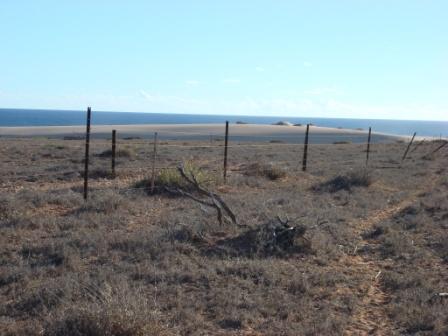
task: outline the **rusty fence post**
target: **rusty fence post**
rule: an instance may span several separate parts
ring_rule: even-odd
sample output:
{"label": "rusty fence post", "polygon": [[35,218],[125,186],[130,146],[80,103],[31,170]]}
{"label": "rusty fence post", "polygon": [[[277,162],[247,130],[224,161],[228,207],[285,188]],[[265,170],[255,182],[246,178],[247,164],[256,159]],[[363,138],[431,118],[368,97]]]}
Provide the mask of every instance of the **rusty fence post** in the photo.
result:
{"label": "rusty fence post", "polygon": [[155,181],[156,169],[155,164],[156,166],[157,150],[157,139],[158,135],[156,131],[154,134],[153,152],[152,165],[151,188],[151,193],[154,193],[155,185]]}
{"label": "rusty fence post", "polygon": [[309,124],[307,124],[306,129],[305,137],[304,142],[304,148],[302,164],[302,171],[306,171],[307,167],[307,154],[308,150],[309,132]]}
{"label": "rusty fence post", "polygon": [[370,152],[371,133],[371,127],[369,127],[368,138],[367,142],[366,159],[366,167],[368,164]]}
{"label": "rusty fence post", "polygon": [[411,140],[408,145],[404,153],[401,161],[403,162],[405,160],[409,150],[413,142],[416,135],[416,133],[415,131],[411,139]]}
{"label": "rusty fence post", "polygon": [[112,148],[111,159],[111,163],[112,177],[115,178],[116,176],[115,166],[116,164],[116,130],[112,130]]}
{"label": "rusty fence post", "polygon": [[230,122],[226,121],[225,132],[225,139],[224,158],[224,162],[223,173],[224,183],[226,183],[227,179],[227,166],[228,148],[228,143],[229,127],[229,123]]}
{"label": "rusty fence post", "polygon": [[91,113],[91,108],[89,107],[88,106],[87,111],[86,130],[85,145],[84,174],[84,187],[83,194],[84,200],[87,200],[88,194],[88,173],[89,159],[90,139],[90,135]]}

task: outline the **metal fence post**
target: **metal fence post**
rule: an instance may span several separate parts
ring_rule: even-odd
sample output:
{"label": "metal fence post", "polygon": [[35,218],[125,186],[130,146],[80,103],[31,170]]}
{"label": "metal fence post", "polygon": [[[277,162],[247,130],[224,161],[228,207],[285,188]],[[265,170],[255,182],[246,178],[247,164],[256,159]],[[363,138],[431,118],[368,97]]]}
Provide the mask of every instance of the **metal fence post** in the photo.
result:
{"label": "metal fence post", "polygon": [[116,164],[116,130],[112,130],[112,147],[111,160],[112,177],[115,178],[116,176],[115,166]]}
{"label": "metal fence post", "polygon": [[302,171],[306,171],[307,167],[307,154],[308,150],[309,132],[309,124],[307,124],[306,129],[305,137],[304,142],[304,148],[302,164]]}
{"label": "metal fence post", "polygon": [[367,142],[366,159],[366,166],[368,165],[370,150],[371,134],[371,127],[369,127],[368,139]]}
{"label": "metal fence post", "polygon": [[154,136],[153,153],[152,164],[152,168],[151,187],[151,193],[154,193],[155,185],[155,173],[156,169],[155,164],[156,166],[157,148],[157,139],[158,135],[156,131],[154,134]]}
{"label": "metal fence post", "polygon": [[226,121],[225,132],[225,139],[224,158],[224,165],[223,169],[224,169],[223,173],[224,183],[226,183],[227,179],[227,166],[228,148],[228,143],[229,127],[229,123],[230,122]]}
{"label": "metal fence post", "polygon": [[416,132],[414,132],[414,133],[409,144],[408,145],[404,153],[401,161],[403,162],[405,160],[409,150],[413,142],[416,135]]}
{"label": "metal fence post", "polygon": [[91,108],[89,107],[88,106],[87,110],[86,131],[85,146],[84,175],[84,192],[83,194],[84,200],[87,200],[88,194],[88,175],[89,157],[90,137],[91,112]]}

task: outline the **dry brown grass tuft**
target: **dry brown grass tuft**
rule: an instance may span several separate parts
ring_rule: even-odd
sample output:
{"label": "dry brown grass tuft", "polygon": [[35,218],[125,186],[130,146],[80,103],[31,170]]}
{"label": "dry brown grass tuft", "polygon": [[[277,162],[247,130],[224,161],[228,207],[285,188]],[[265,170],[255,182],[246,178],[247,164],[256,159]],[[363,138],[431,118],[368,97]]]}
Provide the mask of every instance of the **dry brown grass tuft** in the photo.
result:
{"label": "dry brown grass tuft", "polygon": [[287,172],[283,169],[273,164],[268,164],[256,162],[251,164],[245,165],[242,170],[246,176],[258,176],[267,178],[270,180],[277,180],[283,178],[287,176]]}
{"label": "dry brown grass tuft", "polygon": [[145,299],[145,295],[125,286],[117,288],[112,288],[106,284],[102,289],[94,288],[89,288],[91,299],[83,302],[74,307],[59,311],[54,316],[48,317],[44,327],[43,335],[48,336],[78,335],[89,336],[101,336],[105,335],[116,336],[163,336],[174,335],[169,330],[167,326],[162,324],[159,313],[155,309],[152,303]]}

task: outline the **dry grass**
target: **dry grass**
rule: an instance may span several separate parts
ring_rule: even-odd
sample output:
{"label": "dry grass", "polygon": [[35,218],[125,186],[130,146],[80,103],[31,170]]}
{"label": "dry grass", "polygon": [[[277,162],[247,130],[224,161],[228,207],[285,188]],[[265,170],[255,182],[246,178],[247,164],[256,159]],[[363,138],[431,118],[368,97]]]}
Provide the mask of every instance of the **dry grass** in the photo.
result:
{"label": "dry grass", "polygon": [[245,175],[250,176],[259,176],[264,177],[270,180],[275,180],[283,178],[287,176],[287,172],[283,169],[278,166],[271,163],[269,164],[257,162],[243,166],[242,170]]}
{"label": "dry grass", "polygon": [[[178,167],[166,168],[160,169],[156,174],[154,180],[154,193],[167,193],[167,189],[175,190],[176,189],[181,189],[187,191],[192,191],[193,187],[181,175],[178,168],[180,165]],[[181,164],[188,177],[194,176],[198,183],[203,186],[213,186],[219,183],[219,178],[214,174],[202,169],[193,163],[188,161]],[[144,189],[148,191],[151,189],[152,178],[143,178],[135,183],[132,187]]]}
{"label": "dry grass", "polygon": [[[444,151],[432,160],[422,160],[421,156],[433,148],[433,144],[423,144],[409,158],[400,170],[373,168],[394,165],[406,144],[372,145],[371,171],[353,168],[365,161],[364,147],[353,144],[310,147],[308,172],[297,170],[302,148],[280,149],[281,143],[268,147],[230,147],[229,167],[238,167],[245,162],[258,162],[255,166],[230,170],[226,186],[220,180],[221,162],[213,163],[222,153],[222,147],[202,149],[160,146],[159,165],[175,167],[180,162],[194,162],[194,169],[211,190],[222,195],[235,213],[241,226],[219,225],[213,212],[188,199],[159,194],[150,197],[133,186],[151,173],[151,146],[127,140],[136,156],[117,158],[117,179],[92,178],[89,201],[84,202],[80,193],[82,182],[78,173],[82,168],[83,150],[78,141],[31,141],[2,139],[0,149],[3,154],[0,203],[0,335],[341,335],[365,304],[364,295],[373,278],[346,262],[356,254],[369,257],[382,267],[378,283],[388,299],[385,310],[390,319],[389,334],[446,335],[448,331],[446,300],[434,295],[446,290],[448,252],[447,221],[448,182],[444,176],[448,158]],[[266,248],[273,236],[266,233],[276,215],[289,216],[291,222],[304,230],[303,236],[279,249]],[[374,213],[393,206],[408,198],[414,201],[402,211],[367,228],[361,237],[356,225]],[[92,140],[92,169],[109,170],[110,159],[95,155],[108,148]],[[178,182],[178,176],[170,175],[172,170],[159,170],[157,185]],[[421,193],[436,178],[436,187]],[[333,163],[342,156],[341,164]]]}

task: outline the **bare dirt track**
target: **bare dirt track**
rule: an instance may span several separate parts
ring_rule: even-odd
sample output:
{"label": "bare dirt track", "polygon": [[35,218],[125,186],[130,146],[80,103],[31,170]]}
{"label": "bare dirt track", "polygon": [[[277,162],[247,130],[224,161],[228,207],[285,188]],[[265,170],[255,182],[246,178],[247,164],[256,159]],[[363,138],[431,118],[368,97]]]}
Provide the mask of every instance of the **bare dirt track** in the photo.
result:
{"label": "bare dirt track", "polygon": [[364,220],[351,223],[356,233],[361,237],[361,243],[356,248],[353,255],[349,255],[345,265],[355,272],[361,272],[369,275],[367,282],[362,284],[358,291],[363,294],[363,298],[351,322],[348,327],[344,332],[345,335],[397,335],[405,332],[396,322],[390,319],[386,305],[391,301],[390,294],[384,292],[380,283],[381,273],[386,269],[393,268],[393,260],[385,260],[369,253],[355,254],[359,250],[372,250],[371,245],[377,244],[377,242],[362,237],[364,233],[371,231],[379,224],[396,216],[405,209],[418,202],[418,196],[432,191],[434,187],[442,182],[442,179],[438,176],[431,174],[423,184],[425,188],[414,192],[406,199],[397,204],[373,212]]}
{"label": "bare dirt track", "polygon": [[355,230],[360,236],[362,240],[354,255],[348,255],[347,260],[344,266],[348,267],[354,272],[364,273],[368,275],[367,282],[363,283],[357,290],[363,297],[358,308],[350,324],[343,334],[348,335],[392,335],[397,333],[397,326],[390,319],[386,309],[386,305],[390,300],[389,295],[384,292],[380,286],[379,279],[383,270],[391,266],[391,263],[382,260],[378,260],[367,254],[359,255],[356,254],[357,250],[368,249],[370,242],[366,239],[362,239],[362,234],[371,230],[379,223],[397,214],[416,200],[414,198],[403,201],[396,205],[384,209],[378,210],[373,213],[364,221],[356,221],[353,225]]}

